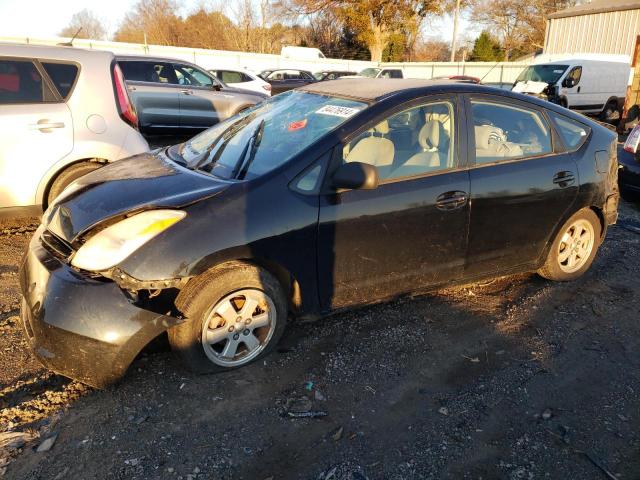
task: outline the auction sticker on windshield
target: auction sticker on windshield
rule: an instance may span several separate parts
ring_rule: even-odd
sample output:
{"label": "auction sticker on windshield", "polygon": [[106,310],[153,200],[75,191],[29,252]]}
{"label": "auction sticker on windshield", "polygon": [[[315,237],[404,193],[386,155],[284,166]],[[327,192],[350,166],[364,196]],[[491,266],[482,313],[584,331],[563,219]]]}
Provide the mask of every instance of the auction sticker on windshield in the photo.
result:
{"label": "auction sticker on windshield", "polygon": [[351,117],[360,111],[359,109],[341,106],[333,105],[326,105],[319,109],[315,113],[319,114],[335,116],[345,118]]}

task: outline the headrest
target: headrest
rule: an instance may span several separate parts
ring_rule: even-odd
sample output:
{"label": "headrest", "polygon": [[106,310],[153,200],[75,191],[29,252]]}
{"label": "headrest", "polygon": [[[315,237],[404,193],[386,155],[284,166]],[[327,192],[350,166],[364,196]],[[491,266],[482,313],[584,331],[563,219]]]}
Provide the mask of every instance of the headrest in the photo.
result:
{"label": "headrest", "polygon": [[476,149],[487,150],[491,148],[491,144],[498,143],[504,143],[506,139],[503,132],[500,128],[490,125],[476,125],[475,128]]}
{"label": "headrest", "polygon": [[426,123],[421,129],[418,136],[418,140],[422,148],[426,151],[438,149],[440,142],[440,136],[441,124],[437,121],[432,120]]}
{"label": "headrest", "polygon": [[384,135],[389,133],[389,127],[388,122],[389,121],[385,120],[375,126],[374,129],[376,132]]}

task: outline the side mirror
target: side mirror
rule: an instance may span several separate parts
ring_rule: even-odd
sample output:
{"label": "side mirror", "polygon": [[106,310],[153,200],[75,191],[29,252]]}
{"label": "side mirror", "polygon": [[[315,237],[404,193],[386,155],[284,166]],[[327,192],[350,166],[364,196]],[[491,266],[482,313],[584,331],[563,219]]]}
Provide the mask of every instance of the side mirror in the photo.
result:
{"label": "side mirror", "polygon": [[360,162],[350,162],[342,165],[336,170],[332,177],[332,184],[335,189],[374,189],[378,187],[379,180],[378,169],[372,165]]}
{"label": "side mirror", "polygon": [[570,78],[566,78],[563,83],[564,87],[569,88],[573,88],[575,85],[575,81],[573,78],[569,77]]}
{"label": "side mirror", "polygon": [[222,86],[218,83],[213,83],[211,87],[212,89],[216,91],[220,91],[222,88]]}

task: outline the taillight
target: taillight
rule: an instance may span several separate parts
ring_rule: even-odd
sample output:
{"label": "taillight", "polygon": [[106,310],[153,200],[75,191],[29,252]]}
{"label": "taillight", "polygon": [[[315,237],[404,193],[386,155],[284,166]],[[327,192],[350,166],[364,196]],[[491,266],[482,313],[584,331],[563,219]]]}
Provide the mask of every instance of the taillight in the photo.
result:
{"label": "taillight", "polygon": [[262,85],[262,88],[267,91],[270,92],[271,92],[272,86],[269,84],[265,84],[267,85]]}
{"label": "taillight", "polygon": [[118,64],[116,63],[113,68],[113,79],[119,113],[122,119],[136,129],[138,128],[138,120],[136,111],[134,106],[130,100],[122,72]]}

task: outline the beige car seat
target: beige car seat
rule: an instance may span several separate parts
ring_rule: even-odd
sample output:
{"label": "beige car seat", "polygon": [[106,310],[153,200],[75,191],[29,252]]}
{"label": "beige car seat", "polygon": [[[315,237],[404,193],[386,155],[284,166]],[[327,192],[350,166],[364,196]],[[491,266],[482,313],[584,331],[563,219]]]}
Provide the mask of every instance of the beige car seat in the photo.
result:
{"label": "beige car seat", "polygon": [[507,138],[502,129],[491,125],[475,125],[476,155],[477,159],[493,159],[515,157],[523,156],[522,148],[518,145],[507,141]]}
{"label": "beige car seat", "polygon": [[345,162],[358,162],[367,163],[377,167],[384,167],[392,165],[395,155],[395,147],[392,141],[386,138],[378,136],[374,136],[374,132],[383,135],[389,134],[389,127],[386,120],[373,127],[375,128],[369,131],[371,135],[363,138],[349,151],[345,158]]}
{"label": "beige car seat", "polygon": [[431,120],[422,127],[418,135],[418,141],[423,151],[412,156],[404,165],[411,166],[422,166],[432,168],[440,167],[443,163],[446,154],[440,151],[441,143],[448,142],[447,136],[441,123],[436,120]]}

